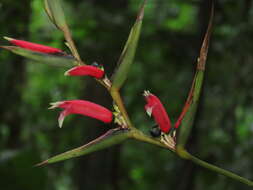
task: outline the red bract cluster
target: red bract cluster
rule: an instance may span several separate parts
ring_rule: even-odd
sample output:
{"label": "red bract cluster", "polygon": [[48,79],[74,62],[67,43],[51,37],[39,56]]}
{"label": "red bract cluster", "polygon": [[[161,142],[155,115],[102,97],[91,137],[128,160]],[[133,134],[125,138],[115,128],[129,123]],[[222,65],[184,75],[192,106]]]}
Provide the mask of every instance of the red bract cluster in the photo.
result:
{"label": "red bract cluster", "polygon": [[[58,117],[59,126],[62,127],[63,122],[66,116],[70,115],[71,114],[79,114],[93,118],[101,121],[105,123],[111,123],[113,119],[113,114],[111,111],[104,107],[94,103],[88,101],[82,100],[66,100],[68,101],[63,101],[52,103],[50,109],[59,108],[65,109],[60,113],[59,119]],[[98,79],[102,78],[104,75],[104,71],[98,67],[89,65],[85,65],[83,66],[77,66],[65,72],[65,75],[74,76],[83,76],[87,75]]]}
{"label": "red bract cluster", "polygon": [[65,72],[65,75],[76,76],[89,76],[94,77],[98,79],[99,79],[103,78],[104,74],[104,71],[98,67],[90,65],[85,65],[81,66],[77,66]]}
{"label": "red bract cluster", "polygon": [[80,100],[70,100],[66,101],[62,101],[53,103],[51,103],[51,107],[48,109],[60,108],[64,109],[61,113],[58,119],[59,123],[59,125],[61,128],[65,117],[71,114],[79,114],[90,117],[94,118],[101,121],[105,123],[109,123],[112,122],[113,118],[113,115],[111,111],[104,107],[94,103],[88,101]]}
{"label": "red bract cluster", "polygon": [[3,37],[11,43],[15,45],[23,48],[26,49],[37,52],[51,54],[63,53],[63,51],[59,49],[43,45],[29,42],[23,40],[19,40],[7,37]]}
{"label": "red bract cluster", "polygon": [[[111,123],[113,119],[113,113],[105,107],[99,105],[88,101],[82,100],[68,100],[66,101],[62,101],[51,103],[51,107],[48,109],[61,108],[64,110],[60,114],[59,119],[58,117],[59,126],[62,127],[65,117],[71,114],[79,114],[93,118],[101,121],[105,123]],[[19,40],[7,37],[3,37],[11,43],[21,48],[41,53],[47,54],[66,55],[63,51],[59,49],[47,46],[29,42],[23,40]],[[65,72],[65,75],[74,76],[89,76],[93,77],[97,79],[102,79],[104,76],[104,70],[98,66],[88,65],[83,65],[81,66],[76,66]]]}
{"label": "red bract cluster", "polygon": [[147,103],[145,106],[145,109],[147,113],[149,116],[153,116],[154,119],[158,125],[162,132],[167,133],[170,131],[171,127],[171,122],[165,109],[158,97],[157,97],[149,92],[150,91],[144,91],[144,94],[143,94]]}

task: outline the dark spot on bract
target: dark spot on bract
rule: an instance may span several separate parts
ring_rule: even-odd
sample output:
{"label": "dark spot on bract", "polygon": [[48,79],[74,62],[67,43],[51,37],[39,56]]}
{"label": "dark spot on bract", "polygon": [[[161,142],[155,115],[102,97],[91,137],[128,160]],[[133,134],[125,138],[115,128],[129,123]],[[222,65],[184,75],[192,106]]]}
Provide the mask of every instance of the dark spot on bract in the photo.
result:
{"label": "dark spot on bract", "polygon": [[157,126],[153,127],[150,131],[150,135],[155,138],[162,136],[161,135],[161,131],[159,127]]}

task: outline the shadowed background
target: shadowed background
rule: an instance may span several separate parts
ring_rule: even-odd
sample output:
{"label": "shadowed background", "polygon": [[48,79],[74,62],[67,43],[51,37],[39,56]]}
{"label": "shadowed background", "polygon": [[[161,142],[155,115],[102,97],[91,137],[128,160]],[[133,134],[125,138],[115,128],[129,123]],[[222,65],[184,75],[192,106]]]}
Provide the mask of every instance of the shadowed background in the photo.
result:
{"label": "shadowed background", "polygon": [[[76,115],[67,117],[62,129],[58,129],[57,118],[60,111],[52,111],[47,109],[50,102],[69,99],[86,99],[111,108],[111,98],[101,85],[86,77],[64,77],[64,69],[36,63],[0,49],[0,177],[0,187],[6,190],[46,190],[75,190],[92,189],[115,190],[143,190],[160,189],[186,190],[251,189],[246,186],[177,158],[174,154],[151,145],[132,141],[86,156],[65,161],[42,168],[34,168],[33,165],[54,155],[82,145],[97,137],[113,126],[108,126],[92,119]],[[221,0],[216,2],[215,13],[214,32],[211,38],[203,94],[194,127],[187,146],[190,151],[205,160],[253,180],[253,150],[253,112],[252,108],[253,88],[253,12],[251,0],[234,1],[230,0]],[[144,112],[142,92],[147,89],[159,96],[167,109],[172,121],[176,120],[184,104],[193,77],[196,60],[208,21],[210,9],[210,1],[204,0],[189,1],[183,0],[148,0],[144,19],[142,32],[136,58],[127,81],[122,91],[126,107],[134,124],[146,133],[154,123]],[[106,72],[111,75],[133,24],[141,1],[133,0],[109,0],[105,1],[93,0],[80,1],[76,0],[65,0],[63,5],[68,22],[72,30],[73,36],[82,58],[88,63],[97,62],[104,65]],[[7,36],[52,46],[66,50],[62,33],[51,24],[44,11],[42,0],[24,0],[20,1],[0,0],[0,36]],[[0,39],[1,44],[8,45],[7,41]]]}

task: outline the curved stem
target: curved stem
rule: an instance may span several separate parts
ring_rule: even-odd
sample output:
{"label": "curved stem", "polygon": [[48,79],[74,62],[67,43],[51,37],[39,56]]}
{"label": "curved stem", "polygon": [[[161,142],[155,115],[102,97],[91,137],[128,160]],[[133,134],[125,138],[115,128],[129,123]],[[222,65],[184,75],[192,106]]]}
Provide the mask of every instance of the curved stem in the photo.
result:
{"label": "curved stem", "polygon": [[218,173],[227,177],[231,178],[247,185],[253,187],[253,181],[251,181],[236,174],[227,170],[221,168],[209,163],[202,160],[192,155],[185,150],[180,148],[176,150],[179,156],[185,159],[191,160],[193,162],[203,167]]}

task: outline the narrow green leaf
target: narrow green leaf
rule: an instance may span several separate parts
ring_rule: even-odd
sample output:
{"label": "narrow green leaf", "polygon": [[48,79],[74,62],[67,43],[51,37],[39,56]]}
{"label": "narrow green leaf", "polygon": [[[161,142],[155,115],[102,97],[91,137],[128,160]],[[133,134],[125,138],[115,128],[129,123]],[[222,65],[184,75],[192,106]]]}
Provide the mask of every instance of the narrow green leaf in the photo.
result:
{"label": "narrow green leaf", "polygon": [[144,14],[144,9],[146,2],[146,0],[144,0],[138,15],[135,23],[131,30],[127,41],[122,52],[118,62],[118,67],[113,77],[113,84],[112,84],[116,89],[120,89],[123,84],[127,78],[131,65],[133,62],[135,55],[136,50],[138,43],[142,25],[142,22]]}
{"label": "narrow green leaf", "polygon": [[72,158],[77,157],[88,154],[94,152],[98,151],[116,144],[120,143],[128,138],[129,138],[130,134],[128,130],[124,129],[116,128],[118,129],[112,129],[108,131],[108,132],[91,142],[82,146],[63,153],[50,158],[36,165],[36,166],[40,166],[49,164],[65,160]]}
{"label": "narrow green leaf", "polygon": [[60,0],[44,0],[44,4],[45,10],[49,17],[52,22],[53,23],[54,23],[56,27],[64,33],[65,40],[67,41],[67,45],[70,50],[75,58],[78,60],[78,65],[83,64],[85,64],[81,59],[78,52],[74,42],[72,38],[71,32],[67,24],[63,10],[60,2],[62,1]]}
{"label": "narrow green leaf", "polygon": [[178,150],[182,149],[185,145],[192,127],[195,116],[197,109],[201,91],[204,75],[206,60],[208,51],[210,35],[211,35],[211,31],[213,19],[213,7],[212,7],[210,19],[207,31],[204,38],[200,52],[200,55],[198,59],[196,72],[193,80],[191,89],[189,93],[188,97],[182,112],[179,118],[181,121],[177,144],[177,148]]}
{"label": "narrow green leaf", "polygon": [[41,53],[32,51],[15,46],[0,46],[0,48],[3,48],[9,50],[14,53],[41,63],[42,63],[54,66],[63,67],[70,67],[74,65],[72,64],[76,64],[76,59],[73,57],[69,55],[54,55]]}
{"label": "narrow green leaf", "polygon": [[49,18],[52,22],[53,23],[55,23],[52,13],[51,14],[50,8],[48,4],[48,0],[44,0],[44,8]]}
{"label": "narrow green leaf", "polygon": [[55,26],[61,30],[65,30],[63,29],[66,28],[66,22],[63,10],[61,6],[60,0],[44,0],[44,4],[46,12],[48,15],[50,19],[55,25]]}

